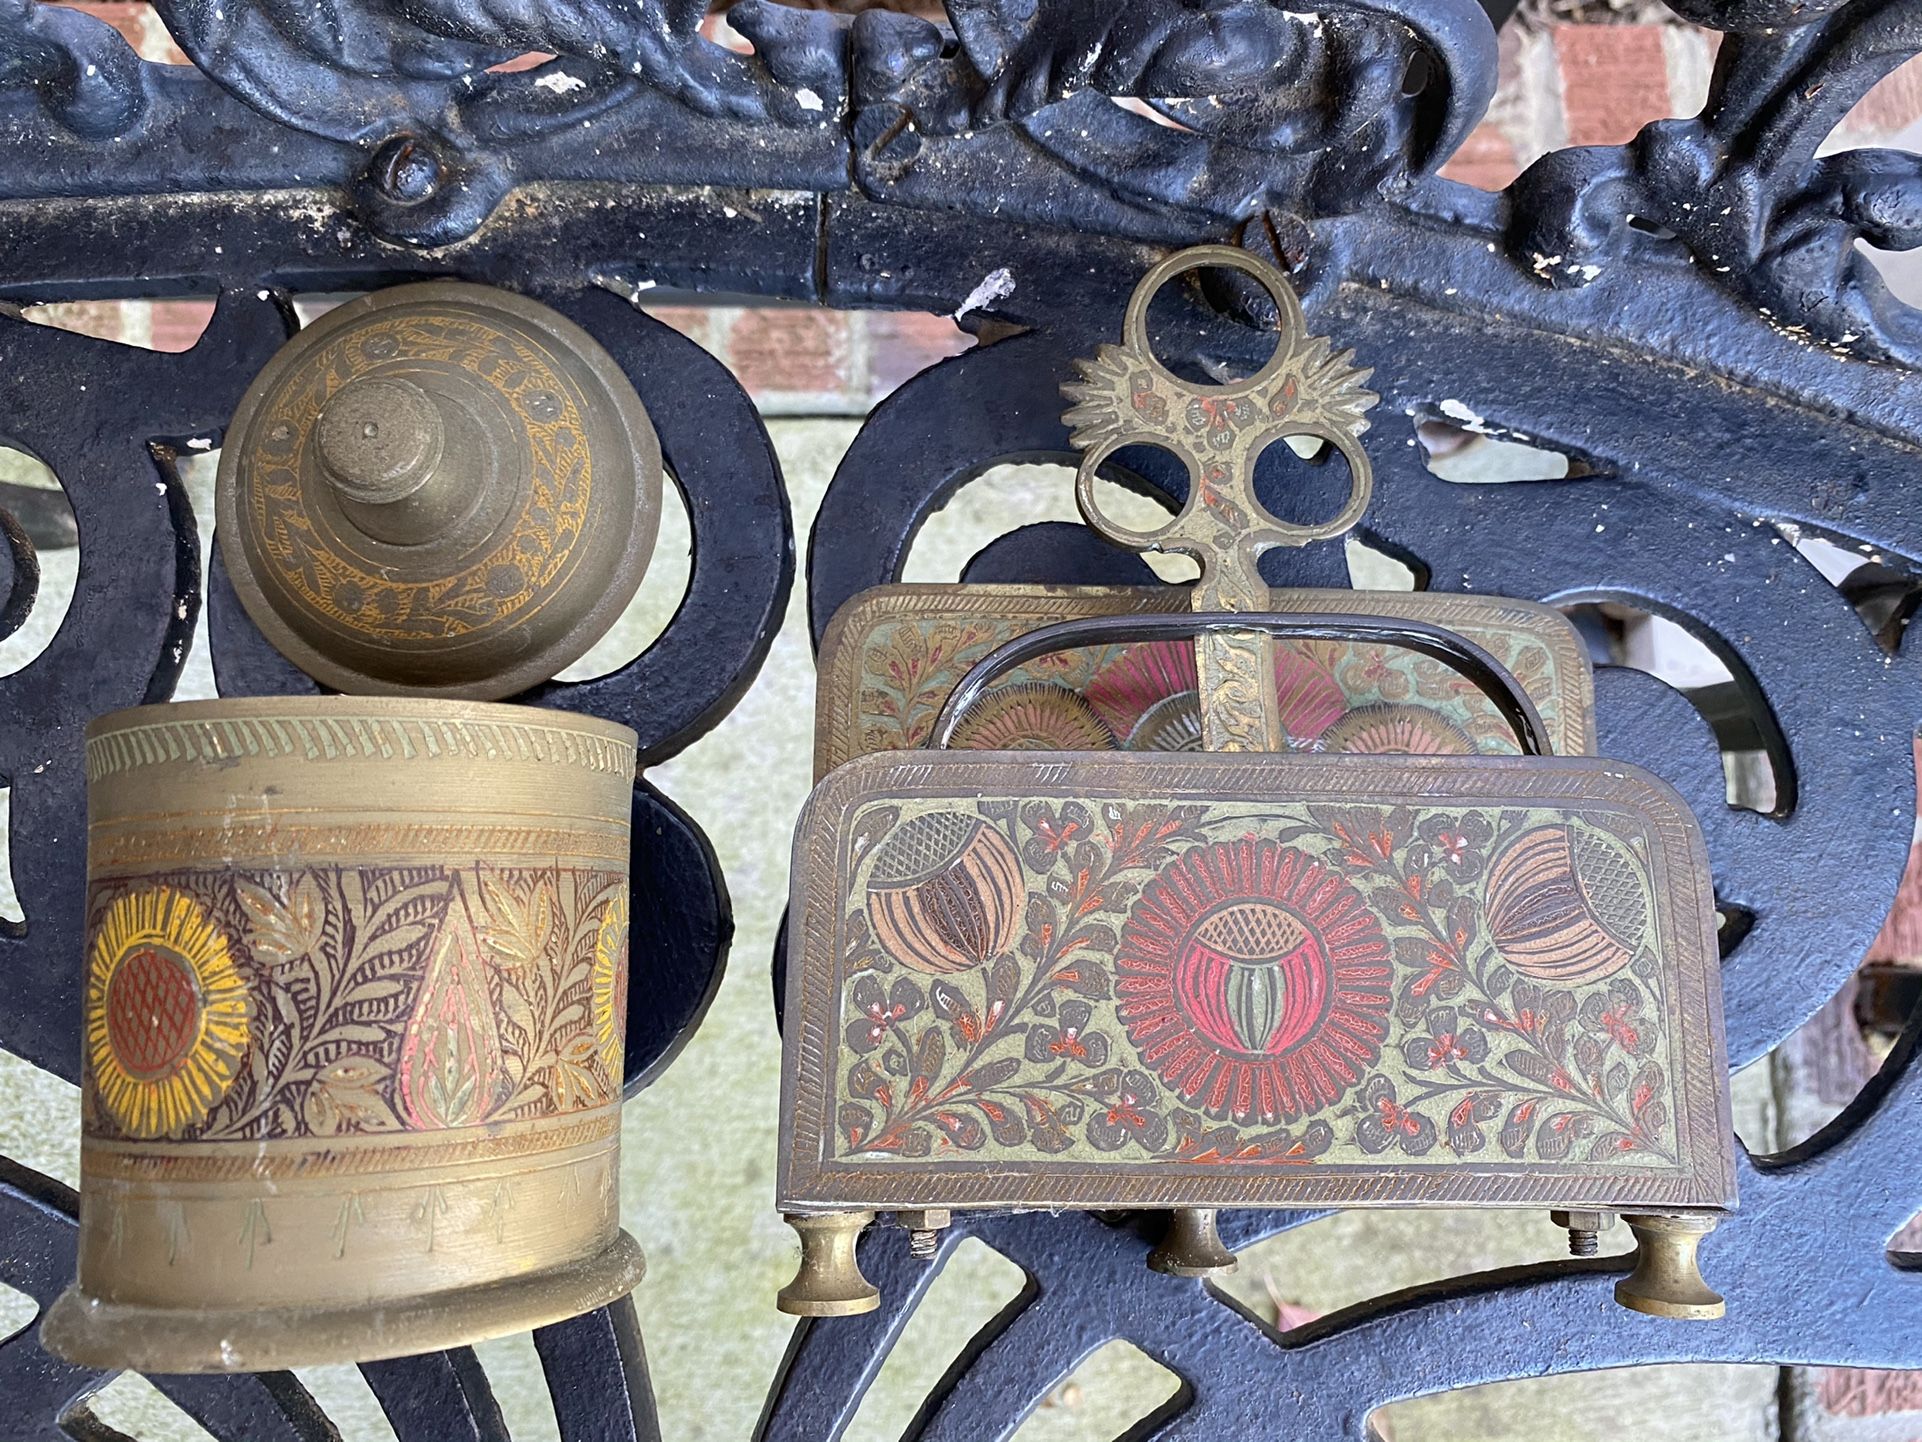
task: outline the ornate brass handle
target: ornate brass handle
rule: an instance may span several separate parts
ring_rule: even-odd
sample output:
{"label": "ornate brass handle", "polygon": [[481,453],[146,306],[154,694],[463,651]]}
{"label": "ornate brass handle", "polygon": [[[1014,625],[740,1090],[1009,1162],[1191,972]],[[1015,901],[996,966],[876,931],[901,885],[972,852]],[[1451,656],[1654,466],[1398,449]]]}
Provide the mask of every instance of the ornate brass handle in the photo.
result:
{"label": "ornate brass handle", "polygon": [[[1101,346],[1093,359],[1077,362],[1084,380],[1063,387],[1075,404],[1064,416],[1083,455],[1076,477],[1077,504],[1091,527],[1125,547],[1192,555],[1202,569],[1191,600],[1198,612],[1260,612],[1268,609],[1268,589],[1258,570],[1264,552],[1334,537],[1350,529],[1365,511],[1372,491],[1372,468],[1359,440],[1376,397],[1362,386],[1370,373],[1354,366],[1352,350],[1335,355],[1327,339],[1308,334],[1299,300],[1280,271],[1240,249],[1214,244],[1172,254],[1148,272],[1130,298],[1124,321],[1124,344]],[[1273,357],[1253,376],[1226,384],[1195,384],[1175,376],[1153,355],[1147,330],[1147,307],[1162,285],[1182,272],[1213,265],[1252,275],[1276,301],[1279,337]],[[1283,744],[1271,686],[1272,643],[1264,634],[1204,632],[1196,648],[1206,750],[1275,750]],[[1335,517],[1316,525],[1296,526],[1273,516],[1257,499],[1254,482],[1257,459],[1271,443],[1292,436],[1312,436],[1332,444],[1345,458],[1353,478],[1349,497]],[[1099,467],[1116,450],[1136,444],[1157,444],[1181,458],[1189,473],[1189,493],[1181,513],[1156,531],[1142,532],[1124,526],[1102,511],[1095,485]]]}
{"label": "ornate brass handle", "polygon": [[[1213,244],[1175,253],[1152,268],[1135,289],[1124,316],[1124,344],[1102,346],[1093,360],[1077,362],[1084,379],[1063,389],[1077,403],[1066,416],[1084,453],[1076,478],[1077,503],[1086,521],[1104,535],[1129,549],[1172,551],[1196,556],[1206,571],[1244,569],[1269,548],[1302,545],[1344,534],[1362,517],[1372,493],[1373,469],[1358,441],[1376,397],[1361,387],[1371,372],[1352,366],[1352,351],[1335,355],[1327,339],[1308,334],[1299,300],[1285,277],[1273,266],[1238,248]],[[1269,292],[1279,310],[1276,352],[1254,376],[1222,384],[1193,383],[1174,375],[1152,352],[1147,330],[1147,307],[1162,286],[1179,274],[1211,266],[1248,273]],[[1351,466],[1351,491],[1340,511],[1327,521],[1303,527],[1280,520],[1262,507],[1253,490],[1254,463],[1269,444],[1288,435],[1317,437],[1335,446]],[[1136,531],[1103,513],[1095,483],[1099,466],[1116,450],[1141,443],[1165,447],[1186,462],[1191,490],[1181,513],[1156,531]],[[1231,589],[1266,588],[1245,576],[1237,587],[1226,573],[1219,580]],[[1196,609],[1240,609],[1234,606],[1198,605]]]}

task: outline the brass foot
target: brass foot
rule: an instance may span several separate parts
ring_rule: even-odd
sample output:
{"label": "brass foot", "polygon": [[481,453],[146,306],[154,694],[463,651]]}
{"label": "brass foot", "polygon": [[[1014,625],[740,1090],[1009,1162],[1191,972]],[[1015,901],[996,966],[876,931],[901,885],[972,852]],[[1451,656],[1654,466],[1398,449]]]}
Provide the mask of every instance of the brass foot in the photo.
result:
{"label": "brass foot", "polygon": [[785,1314],[807,1317],[826,1317],[858,1315],[878,1308],[881,1294],[860,1272],[855,1245],[862,1230],[874,1219],[871,1211],[811,1215],[789,1214],[784,1218],[799,1236],[802,1252],[796,1276],[777,1296],[777,1307]]}
{"label": "brass foot", "polygon": [[1181,1277],[1200,1277],[1232,1272],[1237,1264],[1234,1254],[1225,1248],[1218,1235],[1215,1208],[1177,1208],[1170,1213],[1168,1227],[1160,1244],[1148,1257],[1148,1267],[1158,1272]]}
{"label": "brass foot", "polygon": [[1636,1266],[1629,1276],[1616,1283],[1615,1296],[1620,1305],[1649,1315],[1688,1320],[1713,1320],[1725,1316],[1725,1299],[1708,1288],[1700,1272],[1697,1253],[1702,1238],[1717,1225],[1719,1217],[1693,1213],[1685,1216],[1629,1215],[1622,1217],[1637,1239]]}

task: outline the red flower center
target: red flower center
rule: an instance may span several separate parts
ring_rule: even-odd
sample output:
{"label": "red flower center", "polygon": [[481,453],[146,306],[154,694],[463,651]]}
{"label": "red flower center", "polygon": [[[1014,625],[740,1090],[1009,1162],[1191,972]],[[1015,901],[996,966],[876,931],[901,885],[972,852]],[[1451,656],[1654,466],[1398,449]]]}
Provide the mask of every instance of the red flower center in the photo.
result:
{"label": "red flower center", "polygon": [[155,1080],[173,1073],[186,1059],[197,1036],[200,1008],[198,989],[188,962],[170,951],[150,946],[128,955],[114,971],[106,998],[106,1018],[109,1040],[115,1055],[130,1074],[141,1080]]}

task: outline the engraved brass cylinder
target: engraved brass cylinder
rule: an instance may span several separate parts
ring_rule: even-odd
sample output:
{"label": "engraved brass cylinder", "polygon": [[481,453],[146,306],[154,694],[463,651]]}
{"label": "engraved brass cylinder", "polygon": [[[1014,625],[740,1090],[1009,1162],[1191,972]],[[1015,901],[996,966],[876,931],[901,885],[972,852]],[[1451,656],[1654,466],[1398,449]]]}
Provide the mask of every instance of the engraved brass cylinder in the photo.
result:
{"label": "engraved brass cylinder", "polygon": [[273,1369],[413,1355],[551,1323],[622,1297],[640,1280],[642,1256],[618,1223],[619,1110],[626,1001],[629,836],[635,737],[627,728],[595,719],[505,706],[412,699],[276,698],[145,707],[96,720],[88,733],[89,827],[81,1200],[78,1280],[47,1314],[41,1335],[50,1350],[82,1366],[171,1373]]}

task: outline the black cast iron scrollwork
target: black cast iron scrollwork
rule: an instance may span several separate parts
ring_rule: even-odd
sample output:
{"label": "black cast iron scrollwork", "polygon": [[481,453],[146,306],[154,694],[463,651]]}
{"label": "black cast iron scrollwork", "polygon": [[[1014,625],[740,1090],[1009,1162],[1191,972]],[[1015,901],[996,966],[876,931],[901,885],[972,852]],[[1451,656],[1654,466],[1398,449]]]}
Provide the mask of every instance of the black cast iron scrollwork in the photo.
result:
{"label": "black cast iron scrollwork", "polygon": [[[0,0],[0,298],[220,293],[213,326],[187,355],[153,356],[0,318],[0,433],[51,463],[71,495],[87,559],[67,622],[44,657],[0,684],[0,780],[11,786],[15,868],[29,923],[0,938],[0,1045],[69,1074],[80,875],[78,728],[92,712],[170,694],[203,588],[173,453],[218,429],[289,323],[285,294],[444,273],[530,291],[570,312],[635,375],[688,500],[699,557],[688,603],[650,661],[538,699],[634,720],[661,756],[697,735],[752,677],[787,586],[786,511],[764,434],[723,368],[627,304],[650,284],[924,310],[1029,329],[928,371],[878,408],[843,463],[814,528],[809,607],[816,630],[853,590],[898,576],[917,527],[950,493],[997,460],[1065,455],[1058,389],[1072,358],[1115,329],[1131,280],[1168,247],[1232,235],[1291,266],[1312,322],[1376,365],[1374,544],[1409,561],[1430,588],[1631,602],[1681,620],[1721,654],[1756,713],[1778,784],[1774,815],[1729,809],[1713,736],[1682,696],[1642,674],[1606,668],[1598,683],[1604,751],[1648,765],[1682,789],[1704,820],[1725,912],[1730,1048],[1739,1063],[1779,1043],[1847,978],[1895,890],[1914,810],[1908,743],[1922,709],[1916,647],[1887,648],[1782,537],[1811,532],[1868,548],[1899,576],[1922,559],[1922,400],[1916,320],[1856,248],[1922,242],[1918,161],[1892,150],[1815,156],[1823,137],[1881,76],[1922,48],[1922,0],[1678,0],[1677,10],[1724,35],[1704,113],[1655,123],[1628,145],[1553,152],[1496,195],[1438,177],[1494,89],[1494,34],[1468,0],[948,0],[946,26],[874,9],[852,18],[746,0],[729,14],[751,55],[710,39],[696,0],[167,1],[159,9],[194,67],[148,65],[90,17],[24,0]],[[1795,1153],[1746,1165],[1742,1210],[1704,1250],[1731,1317],[1712,1329],[1631,1317],[1601,1303],[1614,1261],[1566,1262],[1379,1299],[1282,1340],[1196,1285],[1146,1273],[1138,1233],[1085,1216],[964,1219],[1031,1276],[1024,1296],[969,1347],[914,1425],[921,1438],[1002,1436],[1097,1344],[1125,1335],[1180,1374],[1184,1389],[1142,1436],[1356,1435],[1369,1408],[1423,1389],[1655,1359],[1918,1365],[1915,1276],[1886,1240],[1922,1200],[1910,1146],[1919,1103],[1910,1038],[1847,1115]],[[693,822],[638,791],[635,887],[704,898],[648,938],[675,1000],[662,1027],[636,1030],[630,1073],[659,1066],[702,1009],[730,925],[717,871]],[[763,1435],[816,1442],[839,1434],[932,1274],[889,1234],[866,1246],[889,1309],[803,1330],[771,1395]],[[620,1306],[537,1339],[569,1435],[647,1437],[653,1427],[632,1311]],[[453,1353],[365,1369],[401,1437],[498,1437],[501,1423],[471,1354]],[[0,1176],[0,1279],[46,1301],[71,1269],[71,1196],[13,1167]],[[1577,480],[1469,488],[1424,467],[1417,426],[1443,417],[1566,453]],[[320,1437],[326,1424],[290,1378],[162,1384],[219,1437]],[[977,556],[970,578],[1144,581],[1144,568],[1073,527],[1023,527]],[[52,1363],[28,1331],[0,1343],[0,1389],[45,1437],[102,1380]],[[215,570],[207,585],[220,685],[268,692],[305,686],[249,628]],[[0,633],[30,607],[36,560],[22,528],[0,514]],[[1261,338],[1208,304],[1190,304],[1183,349],[1243,361]],[[1341,552],[1325,544],[1271,560],[1273,582],[1344,585]],[[1249,1212],[1223,1226],[1238,1244],[1314,1218]],[[1178,500],[1182,479],[1143,456],[1130,481]],[[556,57],[526,70],[496,68],[529,50]]]}

